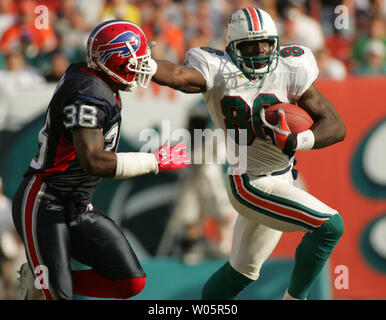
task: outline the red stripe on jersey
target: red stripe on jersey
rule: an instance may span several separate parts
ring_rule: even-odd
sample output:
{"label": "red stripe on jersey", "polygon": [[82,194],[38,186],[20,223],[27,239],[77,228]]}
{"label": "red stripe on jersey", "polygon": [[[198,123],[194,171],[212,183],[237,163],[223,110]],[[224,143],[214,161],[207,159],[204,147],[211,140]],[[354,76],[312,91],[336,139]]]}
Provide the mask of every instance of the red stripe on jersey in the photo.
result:
{"label": "red stripe on jersey", "polygon": [[95,71],[87,67],[84,67],[79,69],[81,70],[79,71],[94,75],[95,76],[103,80],[101,76]]}
{"label": "red stripe on jersey", "polygon": [[[25,240],[27,244],[28,250],[28,254],[30,258],[33,268],[34,269],[41,264],[38,257],[37,250],[34,239],[35,239],[34,234],[35,229],[34,224],[34,214],[36,215],[37,212],[36,201],[43,184],[42,180],[36,177],[32,183],[32,185],[27,195],[24,215],[25,235]],[[42,285],[42,290],[46,300],[54,300],[49,290],[44,288]]]}
{"label": "red stripe on jersey", "polygon": [[119,94],[115,94],[116,101],[119,108],[121,108],[121,99]]}
{"label": "red stripe on jersey", "polygon": [[256,12],[256,9],[251,7],[248,7],[247,9],[251,17],[253,24],[254,28],[253,26],[254,31],[259,31],[261,29],[260,24],[260,22],[258,16]]}
{"label": "red stripe on jersey", "polygon": [[73,145],[70,141],[62,137],[60,137],[59,143],[57,148],[53,165],[49,168],[40,173],[35,174],[39,177],[44,177],[49,176],[53,174],[60,173],[66,171],[67,169],[75,158],[77,154]]}

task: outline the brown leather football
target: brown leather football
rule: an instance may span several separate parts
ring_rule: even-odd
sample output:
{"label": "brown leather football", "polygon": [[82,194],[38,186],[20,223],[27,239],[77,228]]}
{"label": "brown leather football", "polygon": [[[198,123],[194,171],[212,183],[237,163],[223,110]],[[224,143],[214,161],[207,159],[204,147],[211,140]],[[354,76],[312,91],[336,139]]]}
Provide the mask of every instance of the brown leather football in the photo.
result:
{"label": "brown leather football", "polygon": [[277,111],[280,107],[284,111],[287,123],[290,129],[293,134],[299,133],[308,129],[313,125],[313,121],[309,114],[299,106],[287,103],[279,103],[265,108],[265,113],[266,121],[272,125],[276,125],[278,121],[278,115]]}

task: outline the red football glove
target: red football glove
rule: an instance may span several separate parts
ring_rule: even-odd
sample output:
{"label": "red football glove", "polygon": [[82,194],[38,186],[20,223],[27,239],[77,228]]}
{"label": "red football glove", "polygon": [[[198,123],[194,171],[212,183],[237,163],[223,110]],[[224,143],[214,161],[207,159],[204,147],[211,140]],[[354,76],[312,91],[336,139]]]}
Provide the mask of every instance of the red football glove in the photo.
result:
{"label": "red football glove", "polygon": [[189,166],[190,162],[190,158],[188,157],[186,149],[187,145],[183,143],[178,143],[177,145],[170,147],[166,144],[154,152],[154,154],[158,162],[158,171],[164,171],[184,168]]}
{"label": "red football glove", "polygon": [[279,118],[278,123],[275,125],[268,123],[265,118],[265,109],[261,107],[260,113],[260,117],[263,123],[262,127],[265,137],[278,147],[287,155],[292,156],[294,152],[296,145],[296,135],[293,135],[290,130],[286,120],[284,111],[280,108],[277,110]]}

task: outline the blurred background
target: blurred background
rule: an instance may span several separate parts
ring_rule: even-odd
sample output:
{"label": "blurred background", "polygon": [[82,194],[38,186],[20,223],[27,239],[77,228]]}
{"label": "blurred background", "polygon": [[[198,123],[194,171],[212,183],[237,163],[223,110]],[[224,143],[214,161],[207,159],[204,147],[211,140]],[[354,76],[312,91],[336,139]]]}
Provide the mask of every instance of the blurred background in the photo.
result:
{"label": "blurred background", "polygon": [[[337,107],[347,126],[347,136],[344,142],[326,149],[298,153],[299,185],[339,211],[345,221],[346,231],[328,263],[312,289],[310,299],[386,299],[386,125],[385,0],[293,0],[289,1],[273,0],[248,1],[232,0],[185,1],[181,0],[45,0],[0,0],[0,299],[16,299],[19,290],[15,272],[25,260],[24,249],[15,233],[11,217],[11,200],[38,146],[37,135],[44,121],[44,113],[58,81],[70,63],[84,60],[86,40],[91,30],[102,21],[115,18],[130,20],[142,27],[149,41],[157,41],[152,51],[153,58],[183,63],[186,50],[192,47],[205,46],[224,49],[223,37],[226,21],[232,12],[242,7],[253,6],[266,10],[276,22],[282,45],[298,44],[310,47],[316,58],[321,73],[315,86]],[[237,215],[227,200],[224,184],[226,167],[221,164],[195,165],[175,172],[144,176],[126,180],[104,179],[97,188],[93,203],[103,210],[121,226],[137,254],[148,277],[147,286],[135,299],[199,299],[201,287],[211,273],[227,260],[230,248],[233,224]],[[139,151],[143,143],[138,139],[142,129],[151,128],[162,134],[169,123],[170,129],[185,128],[190,131],[213,127],[200,95],[188,95],[152,84],[150,88],[132,94],[122,93],[123,109],[122,133],[119,151]],[[301,233],[285,234],[269,260],[263,267],[260,278],[241,294],[239,299],[281,299],[287,286],[292,268],[295,249],[301,238]],[[73,268],[87,268],[73,260]],[[224,152],[220,143],[217,152]]]}

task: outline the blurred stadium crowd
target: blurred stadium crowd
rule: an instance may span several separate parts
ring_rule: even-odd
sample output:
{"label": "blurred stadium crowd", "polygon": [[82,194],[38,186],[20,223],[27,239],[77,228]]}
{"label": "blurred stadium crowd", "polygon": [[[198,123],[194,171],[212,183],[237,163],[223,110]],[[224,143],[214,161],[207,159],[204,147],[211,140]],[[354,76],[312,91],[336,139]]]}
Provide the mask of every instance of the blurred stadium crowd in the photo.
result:
{"label": "blurred stadium crowd", "polygon": [[[91,29],[101,21],[117,18],[130,20],[141,26],[150,40],[154,40],[157,44],[153,49],[153,57],[158,58],[165,58],[175,62],[183,62],[186,49],[197,46],[207,46],[223,48],[223,36],[226,20],[235,9],[248,6],[255,6],[266,10],[274,19],[277,24],[282,45],[289,44],[302,44],[312,49],[318,61],[321,76],[338,80],[342,80],[350,74],[360,74],[364,75],[385,74],[386,70],[385,57],[385,32],[386,0],[259,0],[255,1],[241,0],[101,0],[0,0],[0,81],[7,86],[27,87],[40,85],[46,82],[56,82],[70,63],[84,59],[85,44]],[[43,4],[48,10],[48,28],[36,28],[36,19],[42,19],[42,11],[36,8]]]}

